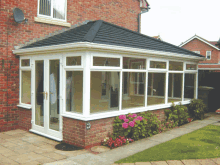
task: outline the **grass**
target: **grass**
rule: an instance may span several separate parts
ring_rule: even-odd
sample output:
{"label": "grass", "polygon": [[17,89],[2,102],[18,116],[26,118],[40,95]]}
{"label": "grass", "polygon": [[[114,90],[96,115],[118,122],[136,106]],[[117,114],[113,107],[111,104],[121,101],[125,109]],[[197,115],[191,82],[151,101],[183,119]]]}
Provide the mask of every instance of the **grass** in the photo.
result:
{"label": "grass", "polygon": [[115,162],[116,163],[133,163],[138,162],[159,161],[172,160],[193,159],[216,158],[220,157],[220,126],[210,125],[208,125],[208,126],[184,135],[174,139],[158,145],[143,151],[128,157]]}

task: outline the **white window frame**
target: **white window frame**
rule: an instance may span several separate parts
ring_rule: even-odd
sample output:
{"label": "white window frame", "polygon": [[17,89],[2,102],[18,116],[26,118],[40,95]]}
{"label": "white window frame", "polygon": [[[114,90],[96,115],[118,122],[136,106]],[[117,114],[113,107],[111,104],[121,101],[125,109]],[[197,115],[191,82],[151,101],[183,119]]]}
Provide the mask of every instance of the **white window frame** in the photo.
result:
{"label": "white window frame", "polygon": [[[211,51],[206,51],[206,58],[207,60],[211,60]],[[210,55],[207,54],[210,53]],[[207,57],[210,56],[210,58]]]}
{"label": "white window frame", "polygon": [[64,19],[53,18],[53,0],[51,0],[51,16],[44,15],[39,13],[40,7],[40,0],[38,0],[37,15],[37,17],[45,18],[48,19],[60,21],[65,22],[67,22],[67,0],[63,0],[65,4],[65,10],[64,8],[65,12],[65,19],[63,20]]}
{"label": "white window frame", "polygon": [[[32,72],[31,68],[32,66],[32,62],[31,57],[20,57],[19,64],[19,104],[16,106],[28,109],[31,109],[32,107],[32,101],[33,103],[32,96]],[[31,90],[30,88],[31,96],[31,104],[22,103],[21,101],[22,89],[22,71],[30,71],[31,73]],[[28,59],[30,60],[30,66],[21,66],[21,61],[24,60],[25,60]]]}

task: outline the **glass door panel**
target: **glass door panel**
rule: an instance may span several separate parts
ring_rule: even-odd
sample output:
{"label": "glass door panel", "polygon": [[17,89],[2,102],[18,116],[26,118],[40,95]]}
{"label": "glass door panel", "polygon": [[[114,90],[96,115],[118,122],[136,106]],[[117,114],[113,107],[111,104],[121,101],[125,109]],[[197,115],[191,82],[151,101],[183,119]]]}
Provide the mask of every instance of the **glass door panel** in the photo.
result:
{"label": "glass door panel", "polygon": [[60,111],[59,106],[59,90],[60,69],[59,65],[60,61],[58,60],[50,60],[49,63],[49,128],[53,130],[59,131],[59,115]]}
{"label": "glass door panel", "polygon": [[40,126],[44,126],[44,61],[42,60],[38,61],[35,61],[35,93],[35,124]]}

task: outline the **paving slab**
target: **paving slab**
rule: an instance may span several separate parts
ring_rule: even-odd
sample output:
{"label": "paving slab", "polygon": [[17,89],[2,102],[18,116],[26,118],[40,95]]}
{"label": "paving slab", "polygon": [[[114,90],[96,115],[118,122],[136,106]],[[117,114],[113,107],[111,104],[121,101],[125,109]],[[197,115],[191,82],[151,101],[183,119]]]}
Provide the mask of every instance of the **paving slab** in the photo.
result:
{"label": "paving slab", "polygon": [[136,165],[133,163],[122,163],[119,165]]}
{"label": "paving slab", "polygon": [[19,165],[19,163],[4,156],[0,154],[0,165],[9,165],[7,164],[14,165]]}
{"label": "paving slab", "polygon": [[168,160],[166,161],[168,165],[185,165],[179,160]]}
{"label": "paving slab", "polygon": [[195,159],[189,159],[185,160],[181,160],[184,164],[185,165],[202,165]]}
{"label": "paving slab", "polygon": [[210,159],[197,159],[198,162],[203,165],[216,165],[216,163]]}
{"label": "paving slab", "polygon": [[74,156],[75,156],[86,153],[90,152],[87,150],[83,149],[83,150],[69,151],[65,151],[57,150],[53,152],[69,157]]}
{"label": "paving slab", "polygon": [[165,162],[167,161],[153,161],[152,160],[151,165],[169,165]]}
{"label": "paving slab", "polygon": [[180,136],[181,135],[175,134],[168,134],[165,132],[163,133],[157,134],[153,136],[148,138],[149,140],[156,141],[162,143],[173,139]]}
{"label": "paving slab", "polygon": [[182,128],[175,128],[175,129],[164,132],[166,134],[168,134],[181,135],[179,136],[189,133],[194,131],[192,129]]}
{"label": "paving slab", "polygon": [[74,162],[70,160],[63,160],[59,161],[48,163],[45,165],[81,165],[81,164]]}
{"label": "paving slab", "polygon": [[149,162],[136,162],[135,165],[151,165],[151,163]]}
{"label": "paving slab", "polygon": [[37,165],[42,164],[40,162],[36,161],[32,161],[30,162],[19,164],[22,165]]}
{"label": "paving slab", "polygon": [[106,146],[95,146],[91,148],[91,151],[100,153],[105,152],[110,150],[110,148]]}
{"label": "paving slab", "polygon": [[61,160],[66,158],[68,157],[57,153],[51,152],[47,153],[42,154],[46,157],[51,158],[57,160]]}
{"label": "paving slab", "polygon": [[214,158],[212,159],[211,160],[218,164],[220,164],[220,158]]}

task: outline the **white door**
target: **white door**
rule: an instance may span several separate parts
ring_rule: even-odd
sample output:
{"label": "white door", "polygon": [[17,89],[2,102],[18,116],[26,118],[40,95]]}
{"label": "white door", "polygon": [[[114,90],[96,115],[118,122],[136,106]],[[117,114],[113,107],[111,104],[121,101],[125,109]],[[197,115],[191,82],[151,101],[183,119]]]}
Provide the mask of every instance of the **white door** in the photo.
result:
{"label": "white door", "polygon": [[34,65],[33,63],[34,70],[34,82],[32,83],[33,87],[34,101],[34,106],[32,110],[32,127],[31,131],[53,139],[61,141],[62,139],[62,128],[61,107],[61,89],[62,85],[60,80],[62,80],[61,68],[62,58],[55,56],[51,57],[39,56],[34,58]]}

